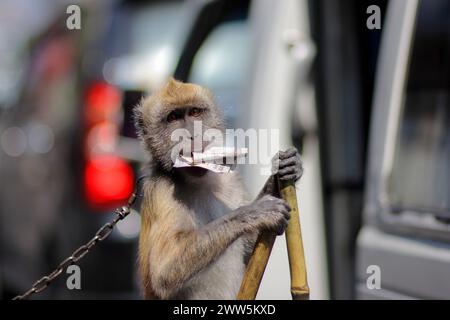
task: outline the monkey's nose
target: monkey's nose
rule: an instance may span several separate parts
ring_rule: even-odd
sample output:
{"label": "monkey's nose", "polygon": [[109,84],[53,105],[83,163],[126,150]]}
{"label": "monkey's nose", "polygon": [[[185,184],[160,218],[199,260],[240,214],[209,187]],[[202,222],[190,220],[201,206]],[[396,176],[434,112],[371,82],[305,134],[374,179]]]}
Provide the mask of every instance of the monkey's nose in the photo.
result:
{"label": "monkey's nose", "polygon": [[209,145],[209,141],[198,140],[200,141],[191,140],[191,151],[194,152],[204,152],[208,146]]}

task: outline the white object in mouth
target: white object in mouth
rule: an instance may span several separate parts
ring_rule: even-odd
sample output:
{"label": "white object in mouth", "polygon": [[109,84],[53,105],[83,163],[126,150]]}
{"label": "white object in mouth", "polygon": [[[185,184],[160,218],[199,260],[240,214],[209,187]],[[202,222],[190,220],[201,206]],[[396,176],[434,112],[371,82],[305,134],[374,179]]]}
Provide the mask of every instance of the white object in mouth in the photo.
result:
{"label": "white object in mouth", "polygon": [[195,163],[200,162],[214,161],[221,160],[225,158],[234,158],[235,161],[238,158],[245,157],[248,153],[248,148],[241,148],[237,149],[232,147],[210,147],[202,153],[197,152],[193,152],[193,160]]}
{"label": "white object in mouth", "polygon": [[237,158],[244,157],[248,154],[248,148],[243,148],[237,149],[230,147],[211,147],[206,150],[203,153],[193,152],[192,157],[185,156],[179,155],[175,161],[174,167],[178,168],[187,167],[198,167],[202,168],[218,173],[227,173],[233,170],[231,165],[213,163],[214,161],[221,160],[228,158],[233,158],[236,160]]}

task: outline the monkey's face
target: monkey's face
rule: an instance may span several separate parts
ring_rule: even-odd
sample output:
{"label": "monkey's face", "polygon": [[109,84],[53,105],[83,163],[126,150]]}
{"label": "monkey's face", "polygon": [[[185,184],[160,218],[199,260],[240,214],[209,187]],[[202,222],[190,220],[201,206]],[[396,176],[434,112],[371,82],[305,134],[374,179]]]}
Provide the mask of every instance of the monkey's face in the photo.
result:
{"label": "monkey's face", "polygon": [[200,86],[192,84],[185,84],[171,79],[165,87],[145,99],[136,109],[136,123],[139,136],[145,149],[150,152],[153,161],[169,172],[173,168],[174,159],[182,152],[190,151],[202,152],[209,142],[204,139],[204,131],[214,129],[224,132],[223,117],[213,100],[211,93],[206,89]]}

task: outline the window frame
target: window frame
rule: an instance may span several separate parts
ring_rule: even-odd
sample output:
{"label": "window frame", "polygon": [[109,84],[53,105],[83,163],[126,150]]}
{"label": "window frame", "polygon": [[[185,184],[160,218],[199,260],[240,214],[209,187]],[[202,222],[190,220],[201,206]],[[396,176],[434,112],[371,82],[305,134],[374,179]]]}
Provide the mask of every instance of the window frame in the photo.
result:
{"label": "window frame", "polygon": [[392,204],[389,197],[389,185],[393,168],[395,153],[398,143],[398,136],[405,103],[404,94],[408,79],[408,73],[410,66],[410,58],[416,31],[416,22],[420,8],[421,0],[409,0],[407,1],[392,1],[389,6],[385,25],[378,67],[374,99],[373,120],[370,135],[371,139],[370,154],[366,186],[365,215],[368,224],[375,225],[387,232],[417,237],[422,237],[450,242],[450,219],[438,219],[435,212],[426,212],[417,208],[400,208]]}

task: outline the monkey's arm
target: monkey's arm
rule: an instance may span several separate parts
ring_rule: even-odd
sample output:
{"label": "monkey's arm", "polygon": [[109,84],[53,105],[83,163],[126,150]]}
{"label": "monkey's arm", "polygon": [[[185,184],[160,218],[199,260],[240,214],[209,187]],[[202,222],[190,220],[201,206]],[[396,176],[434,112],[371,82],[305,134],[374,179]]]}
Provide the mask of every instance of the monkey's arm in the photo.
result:
{"label": "monkey's arm", "polygon": [[[279,180],[283,181],[293,179],[295,182],[301,178],[303,171],[303,165],[299,153],[296,148],[292,147],[285,151],[281,151],[275,155],[272,161],[272,168],[274,173],[268,179],[257,197],[259,199],[267,195],[271,195],[275,197],[281,198],[279,186]],[[245,242],[244,261],[247,264],[253,251],[258,234],[256,231],[255,233],[246,235],[244,238]]]}
{"label": "monkey's arm", "polygon": [[278,182],[275,175],[271,175],[267,180],[259,194],[258,193],[257,200],[265,195],[272,195],[277,197],[281,196],[279,195]]}

